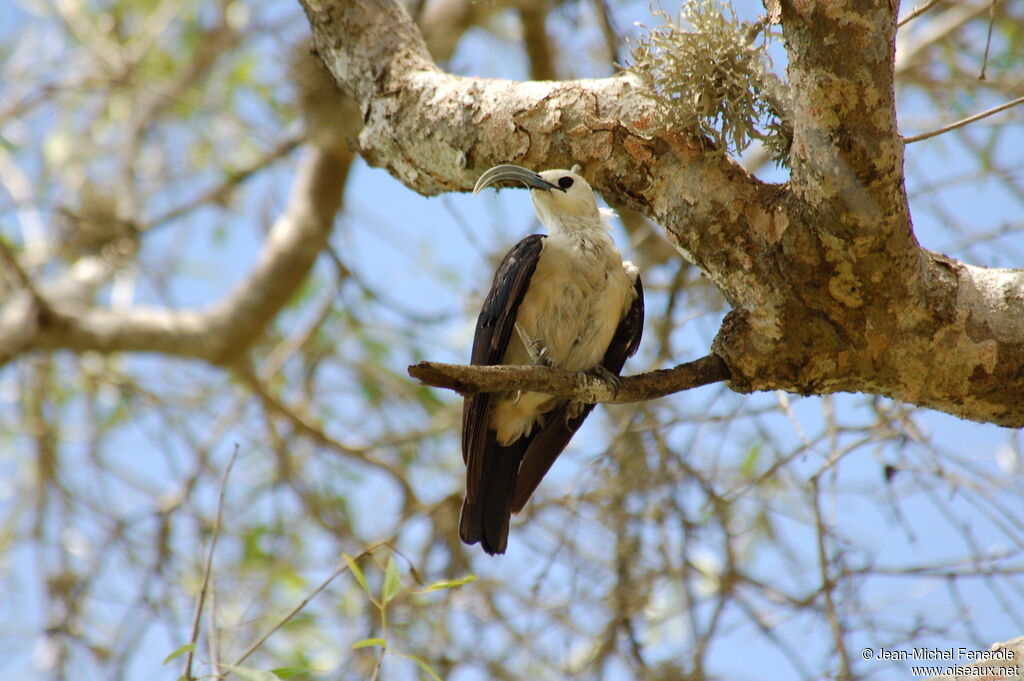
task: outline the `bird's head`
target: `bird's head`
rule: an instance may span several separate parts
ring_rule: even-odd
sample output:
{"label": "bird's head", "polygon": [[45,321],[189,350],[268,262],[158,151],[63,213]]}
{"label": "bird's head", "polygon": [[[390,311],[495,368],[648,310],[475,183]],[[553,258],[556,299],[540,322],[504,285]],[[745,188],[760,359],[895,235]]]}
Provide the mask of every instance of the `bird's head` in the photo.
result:
{"label": "bird's head", "polygon": [[503,181],[519,181],[531,190],[532,201],[538,217],[549,229],[558,229],[570,223],[581,222],[585,224],[603,225],[591,187],[581,175],[571,170],[548,170],[538,173],[516,165],[498,165],[487,170],[479,178],[474,188],[475,195],[487,186]]}

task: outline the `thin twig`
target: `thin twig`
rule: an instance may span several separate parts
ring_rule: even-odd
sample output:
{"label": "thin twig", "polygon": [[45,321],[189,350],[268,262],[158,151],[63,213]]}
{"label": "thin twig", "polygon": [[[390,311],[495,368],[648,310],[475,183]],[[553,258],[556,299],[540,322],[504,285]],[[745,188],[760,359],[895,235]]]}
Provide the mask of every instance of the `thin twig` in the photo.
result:
{"label": "thin twig", "polygon": [[312,417],[286,404],[273,395],[268,385],[257,375],[252,367],[238,365],[235,373],[254,393],[260,400],[263,407],[268,413],[277,415],[288,421],[299,434],[309,438],[323,446],[338,453],[388,473],[402,489],[406,503],[414,503],[416,499],[414,491],[400,468],[395,464],[372,458],[365,448],[347,445],[330,436],[322,429],[313,423]]}
{"label": "thin twig", "polygon": [[[349,569],[347,562],[343,561],[336,570],[260,637],[235,661],[234,666],[239,666],[252,654],[272,635],[303,609],[306,605],[329,585],[335,579]],[[353,562],[371,554],[379,548],[388,545],[384,540],[368,546],[353,558]]]}
{"label": "thin twig", "polygon": [[776,390],[775,395],[780,408],[790,421],[796,433],[807,450],[813,449],[813,445],[803,429],[791,407],[789,399],[785,392],[781,390]]}
{"label": "thin twig", "polygon": [[1011,101],[963,119],[954,123],[930,132],[920,134],[915,136],[904,138],[904,143],[908,144],[930,138],[950,131],[976,121],[1013,107],[1024,102],[1024,95]]}
{"label": "thin twig", "polygon": [[898,21],[897,28],[901,27],[910,21],[924,13],[932,7],[942,0],[931,0],[920,7],[914,10]]}
{"label": "thin twig", "polygon": [[202,613],[211,578],[213,557],[215,550],[220,527],[227,481],[238,454],[238,445],[236,444],[234,450],[226,468],[219,487],[217,508],[209,546],[204,567],[203,583],[198,598],[192,624],[192,629],[189,642],[191,648],[186,654],[183,678],[189,681],[193,679],[191,671],[195,648],[198,638]]}
{"label": "thin twig", "polygon": [[43,310],[49,309],[49,305],[39,292],[34,283],[22,267],[19,261],[4,237],[0,237],[0,258],[6,266],[18,284],[29,293],[38,309]]}
{"label": "thin twig", "polygon": [[983,57],[983,62],[981,71],[979,75],[979,80],[984,81],[986,80],[987,63],[989,55],[995,18],[995,12],[996,0],[992,0],[990,8],[990,19],[987,36],[985,49]]}
{"label": "thin twig", "polygon": [[220,201],[229,195],[231,191],[248,180],[260,171],[289,154],[301,144],[303,138],[295,136],[285,139],[265,155],[247,167],[231,173],[220,183],[207,189],[202,193],[182,204],[172,208],[148,221],[145,228],[152,229],[164,225],[210,203]]}
{"label": "thin twig", "polygon": [[840,667],[837,678],[843,681],[850,681],[852,677],[852,669],[848,653],[845,645],[843,628],[839,618],[833,597],[833,591],[835,584],[828,570],[833,563],[828,559],[826,547],[826,530],[820,506],[820,477],[816,475],[810,479],[816,536],[817,540],[817,554],[819,566],[819,572],[822,584],[821,591],[824,601],[824,607],[833,636]]}
{"label": "thin twig", "polygon": [[211,669],[217,669],[220,664],[220,658],[219,633],[217,625],[217,607],[216,598],[217,592],[215,583],[211,583],[209,590],[208,631],[207,637],[209,661]]}

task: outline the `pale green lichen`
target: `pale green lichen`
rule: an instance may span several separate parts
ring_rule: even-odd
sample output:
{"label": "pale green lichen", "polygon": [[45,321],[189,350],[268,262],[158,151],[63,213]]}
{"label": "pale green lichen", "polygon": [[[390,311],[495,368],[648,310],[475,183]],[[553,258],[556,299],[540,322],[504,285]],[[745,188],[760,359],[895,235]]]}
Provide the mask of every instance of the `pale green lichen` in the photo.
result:
{"label": "pale green lichen", "polygon": [[669,129],[684,129],[712,142],[708,151],[741,153],[755,139],[761,141],[776,162],[785,164],[793,135],[783,113],[783,86],[772,72],[766,51],[771,37],[770,25],[765,21],[753,24],[738,21],[731,8],[722,8],[712,0],[693,0],[686,4],[675,20],[662,10],[653,10],[663,21],[663,25],[646,31],[633,47],[631,69],[647,86],[658,105],[659,124]]}

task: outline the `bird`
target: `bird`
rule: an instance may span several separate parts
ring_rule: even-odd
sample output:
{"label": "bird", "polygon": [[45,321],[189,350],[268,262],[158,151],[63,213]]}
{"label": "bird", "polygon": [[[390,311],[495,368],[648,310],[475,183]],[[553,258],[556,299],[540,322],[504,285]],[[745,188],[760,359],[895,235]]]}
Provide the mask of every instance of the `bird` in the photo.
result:
{"label": "bird", "polygon": [[[541,365],[591,373],[617,385],[626,358],[635,354],[641,341],[644,313],[643,288],[637,267],[623,260],[610,234],[610,229],[579,166],[535,172],[521,166],[502,164],[487,169],[476,182],[473,195],[496,183],[512,181],[529,188],[533,207],[548,235],[532,234],[519,241],[501,260],[478,317],[471,354],[471,365]],[[460,540],[469,545],[480,543],[485,552],[492,555],[506,552],[511,514],[521,511],[547,472],[594,407],[538,392],[514,391],[502,393],[477,393],[464,397],[461,450],[467,470],[466,491],[460,518]]]}

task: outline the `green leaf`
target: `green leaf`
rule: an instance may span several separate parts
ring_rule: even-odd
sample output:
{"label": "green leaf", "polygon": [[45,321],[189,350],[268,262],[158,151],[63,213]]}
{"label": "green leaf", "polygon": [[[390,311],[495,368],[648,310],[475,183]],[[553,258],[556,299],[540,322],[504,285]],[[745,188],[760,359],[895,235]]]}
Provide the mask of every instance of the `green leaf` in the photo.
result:
{"label": "green leaf", "polygon": [[367,638],[356,642],[352,645],[352,649],[356,649],[374,646],[384,648],[386,647],[386,640],[382,638]]}
{"label": "green leaf", "polygon": [[443,681],[439,675],[433,670],[431,666],[417,656],[410,654],[403,654],[406,658],[413,660],[429,677],[435,681]]}
{"label": "green leaf", "polygon": [[195,649],[195,643],[190,643],[182,646],[173,651],[163,660],[162,664],[166,665],[167,663],[188,652],[193,652]]}
{"label": "green leaf", "polygon": [[278,677],[269,671],[255,669],[251,668],[232,665],[221,665],[221,668],[234,674],[244,681],[278,681]]}
{"label": "green leaf", "polygon": [[436,581],[415,593],[422,594],[430,592],[455,588],[477,581],[477,576],[473,574],[469,574],[457,579],[451,580],[444,580]]}
{"label": "green leaf", "polygon": [[398,569],[393,556],[389,556],[385,571],[384,581],[381,588],[381,597],[382,603],[386,605],[392,598],[404,589]]}
{"label": "green leaf", "polygon": [[271,670],[271,672],[280,679],[289,679],[297,676],[316,672],[317,670],[305,667],[296,667],[284,667]]}
{"label": "green leaf", "polygon": [[369,586],[365,576],[352,557],[348,553],[343,553],[342,556],[356,580],[361,586],[368,596],[373,597]]}
{"label": "green leaf", "polygon": [[745,478],[752,478],[756,476],[760,451],[760,447],[755,445],[750,448],[747,456],[745,457],[740,469],[742,474]]}

